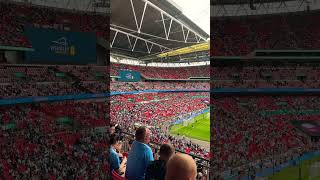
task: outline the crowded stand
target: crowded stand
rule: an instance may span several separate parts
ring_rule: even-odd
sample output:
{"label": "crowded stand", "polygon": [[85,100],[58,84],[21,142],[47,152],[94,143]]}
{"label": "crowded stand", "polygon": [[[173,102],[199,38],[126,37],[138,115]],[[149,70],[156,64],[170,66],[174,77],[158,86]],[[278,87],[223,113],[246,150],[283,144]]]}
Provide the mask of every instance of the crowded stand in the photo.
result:
{"label": "crowded stand", "polygon": [[77,80],[71,77],[72,76],[67,76],[56,69],[52,66],[11,65],[6,64],[0,66],[0,86],[1,98],[14,98],[18,97],[41,96],[60,95],[73,94],[77,94],[88,93],[84,89],[80,89],[77,84]]}
{"label": "crowded stand", "polygon": [[204,101],[209,100],[209,93],[199,93],[193,92],[189,93],[151,93],[131,95],[111,96],[111,109],[110,113],[111,119],[111,123],[118,124],[122,129],[128,133],[133,132],[136,124],[146,124],[152,131],[151,141],[158,144],[165,143],[169,143],[173,144],[175,148],[187,153],[197,155],[206,158],[208,158],[209,153],[198,145],[194,144],[189,140],[172,136],[168,134],[170,126],[177,120],[198,111],[208,108],[206,103]]}
{"label": "crowded stand", "polygon": [[125,92],[132,91],[155,90],[208,90],[210,89],[210,85],[209,83],[201,82],[111,82],[110,87],[111,91]]}
{"label": "crowded stand", "polygon": [[318,78],[320,74],[319,67],[315,64],[309,64],[309,65],[305,63],[304,65],[298,65],[300,64],[282,66],[276,65],[248,65],[241,67],[230,66],[224,67],[213,67],[212,79],[216,82],[213,84],[215,88],[293,88],[293,87],[297,88],[301,87],[308,88],[316,88],[320,87],[320,82]]}
{"label": "crowded stand", "polygon": [[138,66],[123,64],[111,63],[110,74],[112,76],[117,76],[119,70],[131,70],[138,71],[147,78],[160,79],[188,79],[191,77],[210,77],[210,67],[209,65],[205,66],[201,66],[183,67],[184,68],[178,67],[156,67],[142,66]]}
{"label": "crowded stand", "polygon": [[[90,66],[64,66],[60,65],[52,66],[13,65],[4,64],[0,66],[0,86],[1,98],[27,97],[32,96],[38,96],[61,95],[72,94],[95,93],[102,93],[108,91],[108,87],[106,84],[106,80],[108,67]],[[111,91],[123,92],[143,90],[177,90],[181,89],[188,90],[209,90],[209,83],[194,81],[196,82],[114,82],[112,81],[110,85]]]}
{"label": "crowded stand", "polygon": [[211,23],[214,27],[214,31],[211,32],[211,36],[215,39],[211,45],[212,48],[211,55],[216,56],[243,56],[248,54],[257,49],[277,50],[316,49],[320,49],[319,36],[319,29],[320,27],[316,20],[319,19],[319,11],[308,12],[303,12],[282,14],[262,15],[253,16],[213,18],[211,19]]}
{"label": "crowded stand", "polygon": [[45,103],[35,104],[25,104],[0,107],[0,123],[1,127],[0,132],[0,177],[7,179],[64,179],[68,178],[77,179],[106,179],[109,171],[109,166],[107,153],[108,140],[105,133],[96,131],[94,128],[104,127],[109,125],[106,119],[107,115],[107,111],[103,102],[89,102],[72,101],[68,102]]}
{"label": "crowded stand", "polygon": [[50,70],[48,67],[38,66],[21,66],[5,65],[1,65],[0,68],[0,83],[8,83],[20,81],[24,78],[26,77],[28,81],[41,82],[59,81],[59,78],[55,76],[54,71]]}
{"label": "crowded stand", "polygon": [[310,136],[297,129],[291,121],[318,121],[320,116],[318,109],[319,101],[319,96],[287,96],[241,96],[219,97],[215,98],[215,119],[216,123],[212,127],[212,134],[211,147],[212,155],[211,170],[214,174],[214,178],[218,179],[228,175],[238,176],[247,175],[248,168],[253,176],[257,173],[261,172],[263,168],[272,168],[300,156],[304,153],[320,149],[320,144],[311,140]]}
{"label": "crowded stand", "polygon": [[0,99],[11,98],[29,97],[34,96],[52,96],[76,94],[84,94],[85,92],[81,90],[76,86],[75,85],[63,82],[59,83],[60,82],[54,83],[56,82],[50,83],[31,83],[15,82],[17,83],[13,83],[5,85],[0,85]]}
{"label": "crowded stand", "polygon": [[36,27],[39,27],[51,29],[58,29],[78,31],[85,32],[95,32],[97,36],[108,40],[109,24],[109,18],[106,16],[81,12],[64,10],[45,7],[38,6],[34,6],[22,4],[9,3],[1,1],[0,4],[0,31],[1,35],[0,40],[0,45],[8,46],[23,47],[32,47],[24,35],[24,27],[28,25],[32,25]]}
{"label": "crowded stand", "polygon": [[98,77],[101,77],[108,78],[109,73],[108,72],[108,67],[104,66],[57,66],[57,69],[62,72],[65,73],[71,74],[76,77],[81,81],[96,81]]}

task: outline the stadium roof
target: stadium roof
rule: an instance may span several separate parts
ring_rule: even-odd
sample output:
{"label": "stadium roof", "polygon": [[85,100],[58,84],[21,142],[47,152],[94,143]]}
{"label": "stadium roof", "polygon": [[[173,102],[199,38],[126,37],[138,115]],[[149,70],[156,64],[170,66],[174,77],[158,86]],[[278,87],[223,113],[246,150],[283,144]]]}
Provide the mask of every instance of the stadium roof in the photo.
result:
{"label": "stadium roof", "polygon": [[227,17],[238,16],[261,15],[270,14],[285,13],[294,12],[307,11],[316,10],[320,9],[320,3],[317,3],[317,1],[303,0],[211,0],[212,4],[210,10],[211,11],[210,16],[213,17]]}
{"label": "stadium roof", "polygon": [[183,14],[175,4],[167,0],[111,0],[111,5],[110,44],[112,52],[122,54],[136,58],[141,58],[152,55],[156,56],[157,54],[175,49],[189,46],[208,41],[209,35]]}
{"label": "stadium roof", "polygon": [[[233,4],[250,4],[250,0],[211,0],[211,4],[214,5],[225,5],[230,4],[228,5]],[[279,2],[283,0],[281,0],[254,0],[251,2],[258,3],[264,3]],[[287,1],[293,1],[291,0],[284,0]]]}

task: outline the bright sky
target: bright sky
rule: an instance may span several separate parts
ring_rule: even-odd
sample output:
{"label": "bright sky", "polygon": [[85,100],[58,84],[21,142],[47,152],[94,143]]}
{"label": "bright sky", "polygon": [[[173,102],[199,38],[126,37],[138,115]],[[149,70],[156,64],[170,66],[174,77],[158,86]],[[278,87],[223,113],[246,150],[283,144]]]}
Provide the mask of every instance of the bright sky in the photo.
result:
{"label": "bright sky", "polygon": [[207,33],[210,34],[210,0],[171,0],[174,2],[181,8],[184,15],[185,15],[201,28]]}

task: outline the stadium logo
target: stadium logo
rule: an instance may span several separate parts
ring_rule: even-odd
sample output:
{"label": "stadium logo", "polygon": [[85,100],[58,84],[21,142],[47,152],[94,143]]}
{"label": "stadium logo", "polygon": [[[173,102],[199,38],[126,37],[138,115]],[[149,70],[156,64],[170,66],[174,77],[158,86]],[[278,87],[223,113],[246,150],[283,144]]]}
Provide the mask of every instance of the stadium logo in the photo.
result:
{"label": "stadium logo", "polygon": [[50,50],[55,53],[58,54],[74,56],[76,55],[76,50],[74,45],[69,45],[68,41],[66,37],[62,37],[54,41],[52,41],[53,45],[51,47],[50,45]]}
{"label": "stadium logo", "polygon": [[124,76],[128,79],[129,79],[133,80],[134,78],[134,76],[130,73],[128,73]]}

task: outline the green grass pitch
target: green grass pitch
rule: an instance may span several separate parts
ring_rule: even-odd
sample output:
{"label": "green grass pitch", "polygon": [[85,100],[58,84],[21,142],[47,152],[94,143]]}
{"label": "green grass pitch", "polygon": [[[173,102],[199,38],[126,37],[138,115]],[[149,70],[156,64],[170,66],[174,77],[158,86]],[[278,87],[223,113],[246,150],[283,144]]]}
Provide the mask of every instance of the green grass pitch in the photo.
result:
{"label": "green grass pitch", "polygon": [[195,119],[194,117],[195,122],[186,126],[183,126],[183,124],[180,124],[172,126],[170,130],[170,133],[176,135],[182,135],[187,137],[204,141],[210,142],[210,113],[207,113],[196,116]]}
{"label": "green grass pitch", "polygon": [[[299,180],[299,165],[295,166],[291,166],[284,169],[279,172],[275,173],[275,174],[268,177],[268,180]],[[309,168],[313,163],[318,162],[320,161],[320,157],[315,157],[314,159],[308,160],[303,161],[301,165],[301,180],[310,180],[309,178]],[[320,180],[320,176],[319,176],[312,179],[311,180]]]}

